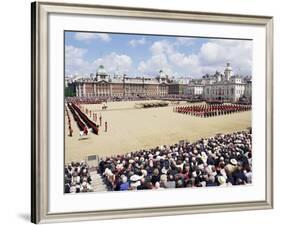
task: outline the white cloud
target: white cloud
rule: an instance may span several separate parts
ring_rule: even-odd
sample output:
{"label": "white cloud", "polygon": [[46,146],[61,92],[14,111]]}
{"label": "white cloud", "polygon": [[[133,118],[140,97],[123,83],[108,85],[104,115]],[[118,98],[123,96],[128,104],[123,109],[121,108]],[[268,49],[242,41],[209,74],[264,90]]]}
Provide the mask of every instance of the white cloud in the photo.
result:
{"label": "white cloud", "polygon": [[142,39],[133,39],[129,41],[129,45],[133,47],[136,47],[138,45],[142,45],[146,44],[146,39],[144,38],[140,38]]}
{"label": "white cloud", "polygon": [[198,57],[195,55],[191,55],[189,56],[182,53],[176,52],[172,54],[169,57],[172,63],[176,65],[181,67],[185,66],[198,65]]}
{"label": "white cloud", "polygon": [[177,37],[176,40],[175,45],[180,45],[191,46],[195,44],[194,40],[196,40],[195,38],[187,37]]}
{"label": "white cloud", "polygon": [[153,75],[155,76],[161,70],[163,70],[165,73],[170,74],[172,71],[170,66],[168,62],[167,56],[164,54],[158,54],[156,55],[152,55],[148,60],[140,62],[138,67],[137,70],[142,73],[149,75]]}
{"label": "white cloud", "polygon": [[151,51],[153,55],[162,54],[169,54],[173,52],[174,52],[173,45],[169,42],[165,40],[161,40],[163,41],[157,41],[153,43],[150,49],[150,51]]}
{"label": "white cloud", "polygon": [[166,74],[171,75],[175,74],[177,71],[181,71],[181,75],[197,74],[201,72],[199,63],[197,55],[193,54],[188,55],[180,52],[176,49],[176,45],[180,42],[172,43],[166,40],[160,40],[162,41],[157,41],[153,43],[150,49],[152,56],[147,60],[140,63],[138,67],[138,71],[143,73],[147,73],[151,75],[155,75],[161,68]]}
{"label": "white cloud", "polygon": [[185,75],[188,74],[198,75],[202,72],[201,70],[199,58],[196,54],[191,54],[189,55],[177,52],[175,52],[169,56],[170,61],[177,67],[178,67],[186,73]]}
{"label": "white cloud", "polygon": [[110,73],[114,73],[117,71],[118,71],[122,73],[127,73],[131,70],[132,64],[132,60],[130,56],[123,54],[118,54],[114,52],[111,53],[101,58],[96,59],[92,64],[96,68],[100,65],[104,65],[105,69]]}
{"label": "white cloud", "polygon": [[202,69],[206,71],[208,69],[213,71],[218,70],[222,70],[227,61],[231,63],[235,73],[240,73],[243,75],[251,75],[252,57],[252,41],[232,40],[222,40],[216,39],[203,44],[198,55],[200,57],[200,61],[202,66]]}
{"label": "white cloud", "polygon": [[86,74],[95,73],[99,65],[104,65],[107,72],[112,73],[116,72],[117,70],[122,73],[127,73],[131,70],[132,64],[132,59],[128,55],[122,54],[118,54],[114,52],[112,52],[109,54],[97,59],[93,61],[87,60],[85,54],[87,53],[87,49],[79,48],[75,47],[71,45],[67,45],[65,48],[65,56],[66,74]]}
{"label": "white cloud", "polygon": [[[218,61],[218,59],[222,57],[221,53],[221,49],[222,50],[224,49],[215,43],[209,42],[205,43],[207,44],[203,44],[200,50],[200,56],[202,60],[208,63],[213,63]],[[225,57],[224,55],[223,57]],[[224,59],[225,61],[225,58]]]}
{"label": "white cloud", "polygon": [[95,39],[99,39],[103,41],[107,42],[111,40],[110,35],[105,33],[92,33],[82,32],[78,32],[77,34],[76,32],[74,37],[76,40],[85,41],[89,41]]}
{"label": "white cloud", "polygon": [[152,44],[150,48],[151,56],[151,57],[144,61],[141,61],[138,66],[137,70],[142,73],[144,73],[148,75],[153,76],[157,75],[160,70],[164,70],[164,73],[169,74],[169,75],[173,73],[172,66],[169,61],[169,55],[173,53],[174,51],[173,47],[169,42],[165,40],[160,40],[162,41],[157,41]]}
{"label": "white cloud", "polygon": [[87,54],[87,50],[82,48],[77,48],[73,46],[69,45],[65,47],[65,56],[66,74],[86,74],[95,73],[98,66],[103,65],[104,65],[107,72],[111,74],[115,73],[117,70],[122,73],[129,73],[132,67],[132,60],[128,55],[122,54],[118,54],[114,52],[112,52],[109,54],[97,59],[92,62],[90,60],[86,60],[85,57],[86,52]]}
{"label": "white cloud", "polygon": [[140,62],[137,69],[138,72],[144,73],[148,75],[153,76],[157,75],[160,70],[163,70],[165,73],[170,74],[172,73],[172,69],[170,63],[169,64],[168,54],[172,53],[173,52],[173,48],[168,41],[164,40],[160,40],[162,41],[157,41],[152,44],[150,48],[151,56],[151,57],[146,60]]}
{"label": "white cloud", "polygon": [[66,59],[69,59],[70,60],[74,58],[80,58],[84,56],[84,55],[87,51],[86,49],[80,48],[75,47],[71,45],[66,45],[65,49],[65,53]]}
{"label": "white cloud", "polygon": [[89,63],[88,62],[84,60],[84,57],[87,52],[87,49],[79,48],[75,47],[71,45],[66,45],[65,48],[65,57],[66,73],[85,73],[85,70],[89,67]]}
{"label": "white cloud", "polygon": [[198,52],[194,53],[182,52],[181,49],[182,45],[190,46],[195,44],[193,38],[178,38],[173,43],[166,40],[157,41],[152,44],[150,48],[151,54],[150,58],[139,63],[138,71],[153,74],[155,75],[159,69],[163,69],[167,73],[192,76],[195,77],[200,77],[206,73],[215,73],[215,71],[223,72],[224,69],[227,62],[230,62],[233,68],[234,72],[243,75],[251,75],[252,55],[252,41],[236,40],[230,40],[214,39],[207,42],[203,43]]}
{"label": "white cloud", "polygon": [[[175,42],[172,42],[165,39],[153,42],[149,48],[150,56],[140,61],[136,62],[136,70],[133,66],[133,60],[129,55],[112,52],[109,54],[97,59],[94,61],[86,60],[87,49],[79,48],[70,45],[66,47],[66,72],[88,73],[95,72],[98,66],[102,64],[110,74],[115,73],[117,70],[121,73],[125,73],[135,75],[143,74],[146,75],[154,76],[158,74],[159,70],[163,70],[166,74],[171,75],[200,77],[206,73],[214,73],[217,71],[223,72],[226,63],[230,62],[235,74],[248,75],[252,75],[252,41],[234,40],[211,39],[200,46],[191,38],[177,38]],[[144,39],[136,39],[129,42],[130,46],[135,46],[145,44],[146,40]],[[192,43],[197,48],[196,52],[188,52]],[[98,37],[87,37],[83,36],[84,40],[90,40]],[[88,35],[90,33],[84,33]]]}

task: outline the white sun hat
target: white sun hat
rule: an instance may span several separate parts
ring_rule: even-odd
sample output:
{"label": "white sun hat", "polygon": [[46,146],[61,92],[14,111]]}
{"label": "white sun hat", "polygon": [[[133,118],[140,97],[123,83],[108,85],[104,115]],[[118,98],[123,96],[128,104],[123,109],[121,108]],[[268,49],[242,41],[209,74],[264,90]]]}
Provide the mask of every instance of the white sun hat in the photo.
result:
{"label": "white sun hat", "polygon": [[140,181],[135,181],[137,182],[132,182],[130,185],[133,187],[137,187],[141,185]]}
{"label": "white sun hat", "polygon": [[218,182],[222,185],[226,183],[226,178],[223,176],[219,176],[218,178]]}
{"label": "white sun hat", "polygon": [[130,180],[134,182],[139,181],[141,177],[135,174],[134,176],[133,174],[130,178]]}
{"label": "white sun hat", "polygon": [[236,165],[237,165],[237,160],[233,158],[230,160],[231,164]]}

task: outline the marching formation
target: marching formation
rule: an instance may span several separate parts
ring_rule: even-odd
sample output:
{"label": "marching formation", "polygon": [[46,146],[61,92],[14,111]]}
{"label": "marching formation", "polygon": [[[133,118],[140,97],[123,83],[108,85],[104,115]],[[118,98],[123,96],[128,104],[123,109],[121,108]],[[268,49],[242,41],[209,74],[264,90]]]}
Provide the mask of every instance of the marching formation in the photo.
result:
{"label": "marching formation", "polygon": [[98,135],[100,130],[104,122],[104,132],[108,132],[108,122],[106,121],[103,122],[102,115],[101,113],[97,113],[92,111],[87,108],[80,105],[72,102],[68,102],[65,108],[66,112],[67,121],[68,125],[69,135],[71,138],[73,135],[73,130],[71,124],[71,120],[69,112],[69,109],[73,117],[74,121],[75,121],[80,132],[80,137],[83,136],[87,136],[90,130],[94,134]]}
{"label": "marching formation", "polygon": [[67,105],[71,112],[72,112],[75,122],[76,121],[78,128],[79,126],[80,131],[84,131],[83,132],[86,136],[88,133],[88,128],[90,128],[94,134],[98,135],[99,131],[99,126],[89,119],[88,116],[83,113],[80,108],[73,103],[68,103]]}
{"label": "marching formation", "polygon": [[200,117],[205,117],[203,118],[210,117],[224,115],[230,114],[238,112],[248,111],[251,110],[251,105],[228,104],[214,104],[216,105],[209,104],[205,104],[203,105],[181,106],[175,107],[173,109],[174,112]]}
{"label": "marching formation", "polygon": [[151,108],[164,107],[169,105],[169,102],[161,101],[157,102],[143,103],[137,103],[136,105],[137,109],[138,107],[141,108]]}
{"label": "marching formation", "polygon": [[72,137],[73,131],[71,123],[71,121],[67,107],[65,107],[67,118],[68,124],[69,136]]}

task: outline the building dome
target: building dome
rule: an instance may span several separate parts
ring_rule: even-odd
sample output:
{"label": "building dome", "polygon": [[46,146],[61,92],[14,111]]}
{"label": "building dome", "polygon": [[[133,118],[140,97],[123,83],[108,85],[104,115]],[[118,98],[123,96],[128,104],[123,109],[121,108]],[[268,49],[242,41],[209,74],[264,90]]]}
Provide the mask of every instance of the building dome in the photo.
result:
{"label": "building dome", "polygon": [[109,78],[106,72],[106,70],[105,70],[103,65],[100,65],[97,70],[96,75],[96,80],[99,81],[103,80],[108,81]]}
{"label": "building dome", "polygon": [[106,75],[106,71],[103,65],[100,65],[98,68],[96,73],[98,74],[96,75]]}

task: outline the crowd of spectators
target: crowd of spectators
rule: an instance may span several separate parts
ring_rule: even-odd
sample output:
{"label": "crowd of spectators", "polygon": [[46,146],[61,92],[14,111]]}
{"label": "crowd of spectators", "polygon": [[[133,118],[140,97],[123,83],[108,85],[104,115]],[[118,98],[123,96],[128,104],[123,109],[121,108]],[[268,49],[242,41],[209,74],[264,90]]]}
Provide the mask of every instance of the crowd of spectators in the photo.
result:
{"label": "crowd of spectators", "polygon": [[64,192],[67,193],[72,193],[89,192],[93,191],[92,182],[89,172],[89,167],[87,163],[83,161],[79,162],[72,162],[64,167]]}
{"label": "crowd of spectators", "polygon": [[173,188],[205,187],[214,186],[226,186],[251,184],[252,180],[252,137],[251,130],[227,134],[218,134],[214,137],[204,138],[192,143],[184,142],[177,144],[160,146],[152,149],[142,150],[112,157],[108,157],[100,161],[99,166],[99,172],[102,176],[109,190],[116,191],[154,189]]}
{"label": "crowd of spectators", "polygon": [[152,100],[159,100],[174,101],[179,100],[177,101],[186,100],[192,102],[202,101],[203,100],[194,99],[190,99],[188,96],[184,95],[176,95],[156,96],[147,96],[134,95],[130,96],[124,96],[120,97],[116,96],[106,96],[86,97],[67,97],[65,101],[70,102],[77,104],[100,104],[104,102],[108,102],[127,101],[133,101]]}

